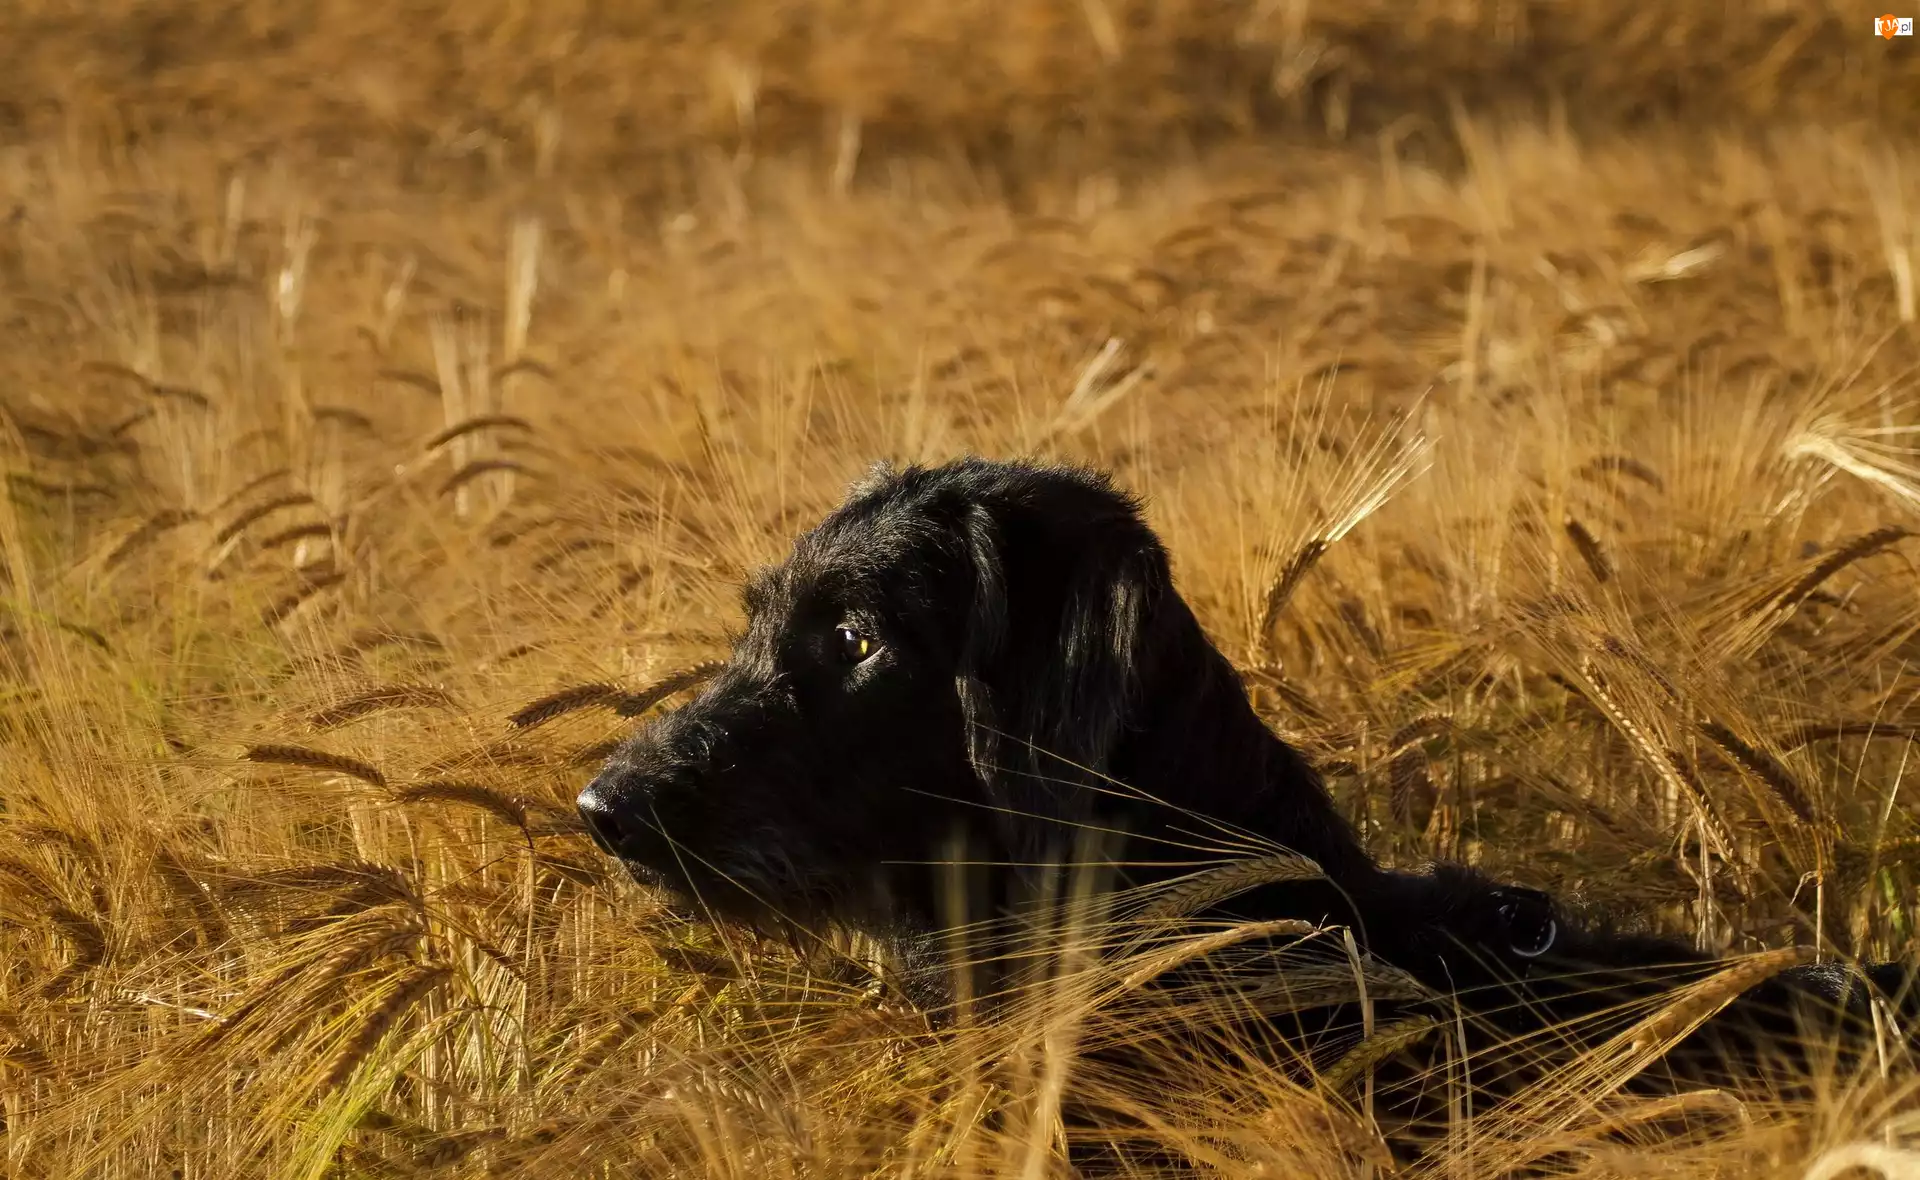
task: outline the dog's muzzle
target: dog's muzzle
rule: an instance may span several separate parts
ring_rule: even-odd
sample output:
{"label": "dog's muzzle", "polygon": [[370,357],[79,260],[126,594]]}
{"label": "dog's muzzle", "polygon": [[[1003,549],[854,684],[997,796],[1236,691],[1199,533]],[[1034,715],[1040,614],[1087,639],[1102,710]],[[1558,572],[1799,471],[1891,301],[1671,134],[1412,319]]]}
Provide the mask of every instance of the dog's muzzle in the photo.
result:
{"label": "dog's muzzle", "polygon": [[663,793],[671,794],[673,776],[649,775],[620,760],[608,764],[577,797],[576,805],[592,839],[601,850],[626,862],[655,863],[670,844],[654,813]]}
{"label": "dog's muzzle", "polygon": [[594,843],[605,853],[620,857],[630,835],[631,822],[623,816],[618,784],[614,781],[617,773],[609,769],[603,771],[577,796],[576,805]]}

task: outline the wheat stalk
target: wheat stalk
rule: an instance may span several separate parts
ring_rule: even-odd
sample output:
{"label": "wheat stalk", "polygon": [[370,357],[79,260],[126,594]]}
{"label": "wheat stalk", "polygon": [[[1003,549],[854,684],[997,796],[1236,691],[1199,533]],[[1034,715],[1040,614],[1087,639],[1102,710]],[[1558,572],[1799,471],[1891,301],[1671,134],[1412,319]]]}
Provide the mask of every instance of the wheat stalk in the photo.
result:
{"label": "wheat stalk", "polygon": [[1259,632],[1263,636],[1272,636],[1279,619],[1300,583],[1317,562],[1330,550],[1333,541],[1323,538],[1311,538],[1294,552],[1270,586],[1265,601]]}
{"label": "wheat stalk", "polygon": [[556,1081],[563,1088],[576,1084],[595,1071],[620,1047],[649,1028],[661,1016],[658,1009],[637,1009],[623,1014],[583,1049],[575,1060]]}
{"label": "wheat stalk", "polygon": [[491,473],[513,473],[536,479],[540,475],[517,460],[503,457],[476,458],[465,463],[445,479],[437,490],[437,494],[444,496],[450,493],[459,494],[473,481]]}
{"label": "wheat stalk", "polygon": [[[526,419],[512,414],[494,413],[473,416],[448,426],[437,432],[426,441],[422,449],[430,454],[467,435],[486,430],[502,430],[525,434],[534,434],[534,427]],[[504,371],[496,377],[508,375]]]}
{"label": "wheat stalk", "polygon": [[1632,1059],[1627,1073],[1637,1073],[1645,1064],[1671,1048],[1734,999],[1761,982],[1791,968],[1812,961],[1815,952],[1810,948],[1795,946],[1757,954],[1728,965],[1702,981],[1681,991],[1674,999],[1630,1029],[1616,1035],[1599,1053],[1604,1060],[1609,1054],[1626,1054]]}
{"label": "wheat stalk", "polygon": [[1381,1026],[1345,1054],[1331,1067],[1318,1075],[1319,1084],[1331,1090],[1338,1091],[1347,1088],[1365,1072],[1424,1039],[1443,1026],[1441,1020],[1423,1015],[1403,1018]]}
{"label": "wheat stalk", "polygon": [[357,1030],[339,1049],[322,1078],[319,1089],[328,1090],[344,1083],[401,1018],[432,991],[453,976],[452,966],[442,963],[420,964],[401,976],[391,985],[385,997],[366,1016]]}
{"label": "wheat stalk", "polygon": [[1599,542],[1580,520],[1569,515],[1565,522],[1565,530],[1594,580],[1604,585],[1613,578],[1612,566]]}
{"label": "wheat stalk", "polygon": [[41,987],[42,998],[53,999],[63,995],[82,977],[101,965],[107,957],[108,947],[106,932],[99,922],[84,916],[64,905],[55,905],[49,911],[48,916],[57,932],[73,949],[73,958],[64,968]]}
{"label": "wheat stalk", "polygon": [[[294,955],[270,977],[247,992],[241,1002],[191,1042],[196,1051],[209,1049],[237,1036],[251,1037],[263,1023],[266,1039],[281,1039],[297,1030],[308,1007],[325,1007],[338,997],[343,981],[387,957],[410,954],[426,932],[415,920],[396,921],[393,910],[368,909],[345,917],[322,934],[306,936],[301,952]],[[275,1033],[267,1013],[270,1006],[277,1008],[282,1027]]]}
{"label": "wheat stalk", "polygon": [[616,712],[623,717],[635,717],[643,714],[661,701],[674,694],[705,683],[717,675],[725,666],[724,661],[706,661],[668,675],[653,685],[621,700],[616,707]]}
{"label": "wheat stalk", "polygon": [[189,906],[208,941],[216,946],[231,938],[231,931],[205,887],[196,880],[172,850],[162,845],[155,853],[153,864],[155,874]]}
{"label": "wheat stalk", "polygon": [[198,515],[189,509],[176,508],[162,511],[150,517],[109,549],[102,560],[102,567],[106,569],[114,568],[130,558],[135,551],[151,542],[166,532],[197,519]]}
{"label": "wheat stalk", "polygon": [[[258,548],[263,551],[277,550],[287,545],[318,538],[334,538],[334,527],[327,522],[309,522],[293,525],[269,535],[258,542]],[[296,565],[301,564],[300,559],[296,556]]]}
{"label": "wheat stalk", "polygon": [[1746,742],[1724,724],[1710,719],[1698,723],[1700,731],[1770,789],[1802,823],[1811,824],[1815,822],[1814,808],[1804,790],[1787,769],[1776,759]]}
{"label": "wheat stalk", "polygon": [[1856,538],[1824,557],[1803,575],[1771,599],[1765,608],[1780,615],[1790,612],[1823,583],[1847,566],[1879,553],[1914,535],[1911,531],[1899,526],[1884,526]]}
{"label": "wheat stalk", "polygon": [[[1645,729],[1626,714],[1594,676],[1581,674],[1578,692],[1594,704],[1640,755],[1645,764],[1679,795],[1689,799],[1704,830],[1710,834],[1722,856],[1733,863],[1741,863],[1731,830],[1720,817],[1709,794],[1694,772],[1691,762],[1679,751],[1660,745]],[[1666,684],[1669,695],[1677,697],[1671,685]]]}
{"label": "wheat stalk", "polygon": [[607,707],[623,717],[639,716],[669,696],[706,682],[724,667],[723,661],[707,661],[672,673],[647,688],[631,693],[609,684],[601,683],[575,686],[559,690],[527,704],[510,716],[509,723],[519,729],[533,728],[570,712],[589,707]]}
{"label": "wheat stalk", "polygon": [[10,857],[0,857],[0,880],[24,892],[42,905],[50,907],[62,904],[62,894],[42,872],[23,861]]}
{"label": "wheat stalk", "polygon": [[389,784],[386,775],[370,763],[344,755],[289,744],[260,744],[247,747],[242,756],[245,760],[259,763],[296,766],[309,769],[329,771],[384,788]]}
{"label": "wheat stalk", "polygon": [[[1529,1105],[1529,1136],[1532,1141],[1563,1134],[1584,1111],[1591,1109],[1595,1094],[1609,1094],[1643,1071],[1736,998],[1764,980],[1812,960],[1814,952],[1807,947],[1789,947],[1756,955],[1731,963],[1703,979],[1678,990],[1668,1002],[1581,1057],[1556,1083],[1554,1089]],[[1493,1147],[1493,1157],[1473,1160],[1474,1174],[1504,1174],[1532,1152],[1528,1140]]]}
{"label": "wheat stalk", "polygon": [[1576,476],[1587,478],[1600,474],[1620,473],[1638,480],[1657,491],[1665,491],[1665,481],[1654,468],[1632,455],[1599,455],[1576,470]]}
{"label": "wheat stalk", "polygon": [[413,902],[415,895],[405,874],[387,865],[349,861],[307,864],[247,873],[229,870],[207,873],[223,894],[235,897],[248,897],[264,891],[286,890],[321,891],[343,889],[371,892],[384,900]]}
{"label": "wheat stalk", "polygon": [[1306,937],[1322,930],[1310,922],[1292,919],[1278,919],[1243,923],[1221,930],[1190,937],[1160,948],[1130,956],[1116,964],[1114,970],[1119,973],[1115,994],[1130,992],[1190,961],[1247,941],[1281,936]]}
{"label": "wheat stalk", "polygon": [[1334,502],[1337,506],[1328,525],[1302,544],[1291,556],[1267,590],[1258,633],[1268,655],[1277,643],[1276,629],[1278,621],[1306,573],[1336,544],[1388,502],[1397,491],[1430,468],[1433,443],[1425,435],[1417,434],[1388,459],[1387,450],[1393,440],[1392,431],[1379,436],[1354,464],[1346,479],[1336,489]]}
{"label": "wheat stalk", "polygon": [[466,782],[436,781],[409,786],[394,792],[396,802],[406,804],[431,801],[457,803],[485,810],[502,822],[526,832],[529,825],[526,803],[522,800],[485,786]]}
{"label": "wheat stalk", "polygon": [[1363,956],[1355,963],[1344,959],[1336,964],[1277,964],[1253,984],[1236,985],[1229,994],[1233,1005],[1272,1016],[1354,1001],[1358,998],[1358,980],[1364,978],[1367,996],[1373,1001],[1432,1000],[1436,993],[1411,975],[1376,958]]}
{"label": "wheat stalk", "polygon": [[286,619],[306,603],[324,591],[340,586],[346,579],[346,572],[337,570],[323,570],[304,577],[302,585],[263,609],[260,616],[263,625],[273,626]]}
{"label": "wheat stalk", "polygon": [[1876,721],[1860,722],[1835,721],[1806,724],[1784,731],[1775,740],[1775,744],[1784,752],[1790,753],[1817,741],[1835,741],[1848,738],[1893,739],[1912,741],[1920,738],[1920,727]]}
{"label": "wheat stalk", "polygon": [[603,705],[612,708],[628,694],[616,684],[595,683],[564,688],[530,702],[514,712],[509,718],[509,724],[516,728],[525,729],[536,727],[571,712],[590,707]]}
{"label": "wheat stalk", "polygon": [[1151,899],[1132,914],[1133,921],[1145,925],[1183,917],[1200,912],[1232,897],[1267,884],[1324,879],[1324,870],[1310,858],[1290,853],[1279,853],[1268,856],[1235,861],[1197,872],[1156,890]]}
{"label": "wheat stalk", "polygon": [[402,708],[426,708],[433,707],[456,710],[460,707],[456,699],[443,688],[430,685],[404,684],[374,689],[335,703],[309,716],[309,726],[316,731],[332,729],[381,711]]}
{"label": "wheat stalk", "polygon": [[252,524],[281,509],[314,504],[314,497],[304,492],[293,492],[272,498],[246,510],[216,532],[213,539],[216,545],[223,544],[236,538]]}

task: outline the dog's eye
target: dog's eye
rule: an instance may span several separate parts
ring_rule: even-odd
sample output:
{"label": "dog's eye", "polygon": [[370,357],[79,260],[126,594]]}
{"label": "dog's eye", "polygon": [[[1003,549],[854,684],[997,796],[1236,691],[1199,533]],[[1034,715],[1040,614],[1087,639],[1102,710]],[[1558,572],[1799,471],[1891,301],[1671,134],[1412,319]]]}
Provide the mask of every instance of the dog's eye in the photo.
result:
{"label": "dog's eye", "polygon": [[836,645],[841,659],[848,664],[857,664],[865,660],[873,653],[877,646],[870,638],[851,627],[843,625],[836,629]]}

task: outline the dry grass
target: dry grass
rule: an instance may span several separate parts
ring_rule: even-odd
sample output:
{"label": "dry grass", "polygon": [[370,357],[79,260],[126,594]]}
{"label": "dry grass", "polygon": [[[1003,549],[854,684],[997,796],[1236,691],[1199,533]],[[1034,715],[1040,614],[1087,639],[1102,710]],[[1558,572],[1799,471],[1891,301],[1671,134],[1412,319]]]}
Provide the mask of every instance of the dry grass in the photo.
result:
{"label": "dry grass", "polygon": [[[1645,1014],[1629,1036],[1499,1108],[1461,1103],[1425,1174],[1474,1177],[1542,1161],[1578,1176],[1914,1175],[1920,1090],[1897,1047],[1805,1108],[1699,1094],[1649,1105],[1612,1090],[1633,1062],[1796,953],[1914,957],[1920,814],[1906,777],[1920,723],[1914,249],[1920,154],[1874,124],[1920,106],[1920,59],[1843,5],[1140,3],[1100,0],[610,6],[25,0],[0,21],[0,1174],[37,1177],[1056,1174],[1066,1067],[1084,1046],[1151,1034],[1131,984],[1198,956],[1232,958],[1255,931],[1120,936],[1127,953],[1101,965],[1092,903],[1063,885],[1064,952],[1008,1017],[937,1034],[891,995],[871,947],[838,935],[798,948],[678,921],[616,875],[579,834],[569,802],[614,737],[708,673],[737,617],[733,586],[876,459],[1036,453],[1099,461],[1148,494],[1185,589],[1275,725],[1317,757],[1376,852],[1400,863],[1441,855],[1637,912],[1667,931],[1757,957]],[[1146,1095],[1094,1070],[1079,1082],[1139,1111],[1165,1149],[1225,1176],[1381,1176],[1392,1169],[1369,1111],[1370,1067],[1412,1043],[1454,1040],[1445,1020],[1387,1023],[1317,1083],[1193,1064],[1191,1095]],[[1224,866],[1131,913],[1142,923],[1305,865],[1221,835]],[[1347,962],[1294,976],[1295,994],[1404,994],[1406,980]]]}

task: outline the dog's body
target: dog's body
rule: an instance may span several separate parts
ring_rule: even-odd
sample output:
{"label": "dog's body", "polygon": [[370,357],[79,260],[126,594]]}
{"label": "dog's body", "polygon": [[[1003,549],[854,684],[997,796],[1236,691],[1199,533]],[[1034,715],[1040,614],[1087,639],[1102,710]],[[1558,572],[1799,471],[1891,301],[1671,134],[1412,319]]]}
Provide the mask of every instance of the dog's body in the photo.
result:
{"label": "dog's body", "polygon": [[[1711,959],[1667,940],[1590,932],[1569,921],[1543,893],[1499,885],[1457,865],[1418,875],[1382,869],[1368,855],[1310,767],[1254,714],[1233,666],[1210,643],[1172,583],[1166,554],[1130,499],[1083,470],[970,460],[873,477],[795,546],[791,558],[747,588],[748,626],[725,669],[694,702],[653,722],[613,757],[579,802],[597,840],[641,875],[724,917],[841,923],[907,941],[950,923],[935,865],[957,857],[988,866],[981,905],[1003,912],[1032,889],[1033,866],[1058,861],[1085,830],[1125,834],[1118,885],[1147,886],[1193,872],[1197,843],[1279,846],[1317,861],[1325,879],[1271,883],[1215,906],[1211,915],[1350,926],[1365,951],[1451,997],[1496,1035],[1523,1035],[1575,1017],[1604,1020],[1606,1010],[1715,969]],[[1742,1058],[1791,1034],[1811,1011],[1863,1022],[1874,992],[1908,992],[1906,969],[1883,965],[1862,976],[1829,967],[1783,973],[1756,986],[1692,1040],[1700,1060]]]}

